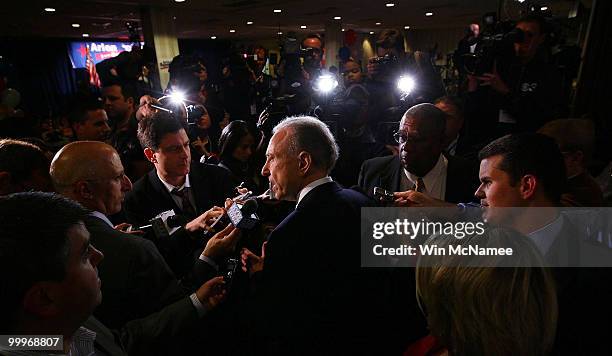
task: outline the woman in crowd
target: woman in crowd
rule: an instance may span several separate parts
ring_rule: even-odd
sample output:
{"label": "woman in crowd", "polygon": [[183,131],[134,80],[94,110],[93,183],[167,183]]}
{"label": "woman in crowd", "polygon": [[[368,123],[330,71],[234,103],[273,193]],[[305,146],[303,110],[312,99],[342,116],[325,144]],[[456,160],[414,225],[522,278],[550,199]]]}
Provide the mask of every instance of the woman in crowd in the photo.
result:
{"label": "woman in crowd", "polygon": [[245,187],[254,192],[259,192],[257,176],[254,171],[251,161],[255,148],[255,137],[249,128],[247,122],[241,120],[237,120],[229,123],[222,131],[219,141],[219,165],[229,170],[236,186],[240,185],[243,181]]}
{"label": "woman in crowd", "polygon": [[557,318],[557,299],[553,278],[547,269],[543,267],[542,257],[529,239],[511,230],[495,228],[488,231],[482,236],[458,240],[452,236],[434,236],[427,242],[443,248],[451,244],[459,244],[465,247],[478,244],[482,247],[501,247],[514,249],[511,256],[431,256],[423,255],[419,260],[416,271],[417,285],[417,296],[422,309],[426,315],[431,334],[410,346],[403,355],[471,355],[545,355],[549,353],[554,342]]}

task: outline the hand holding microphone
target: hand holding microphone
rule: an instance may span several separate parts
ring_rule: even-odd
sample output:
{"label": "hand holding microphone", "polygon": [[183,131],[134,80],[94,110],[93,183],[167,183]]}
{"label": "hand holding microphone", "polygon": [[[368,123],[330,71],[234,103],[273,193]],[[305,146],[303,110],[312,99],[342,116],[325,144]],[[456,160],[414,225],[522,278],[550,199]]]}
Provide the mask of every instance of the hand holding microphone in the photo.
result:
{"label": "hand holding microphone", "polygon": [[211,227],[211,226],[219,217],[225,213],[225,209],[220,207],[214,206],[213,207],[196,218],[189,222],[185,225],[185,229],[191,233],[195,232],[199,230],[208,231]]}

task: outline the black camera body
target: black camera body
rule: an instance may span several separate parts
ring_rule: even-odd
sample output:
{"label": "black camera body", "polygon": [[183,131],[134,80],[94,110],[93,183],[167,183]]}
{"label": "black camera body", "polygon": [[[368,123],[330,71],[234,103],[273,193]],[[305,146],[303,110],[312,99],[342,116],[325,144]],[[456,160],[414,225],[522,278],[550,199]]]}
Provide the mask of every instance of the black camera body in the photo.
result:
{"label": "black camera body", "polygon": [[399,66],[399,61],[398,57],[391,53],[388,53],[382,56],[375,57],[370,59],[370,63],[377,64],[378,68],[376,77],[384,78],[384,77],[393,75],[397,70],[398,64]]}
{"label": "black camera body", "polygon": [[514,23],[509,21],[497,22],[493,24],[487,24],[477,43],[474,54],[469,53],[464,55],[464,66],[467,73],[479,76],[484,74],[493,72],[493,68],[496,61],[503,60],[509,60],[515,56],[514,49],[514,44],[524,41],[524,34],[522,30],[514,27]]}

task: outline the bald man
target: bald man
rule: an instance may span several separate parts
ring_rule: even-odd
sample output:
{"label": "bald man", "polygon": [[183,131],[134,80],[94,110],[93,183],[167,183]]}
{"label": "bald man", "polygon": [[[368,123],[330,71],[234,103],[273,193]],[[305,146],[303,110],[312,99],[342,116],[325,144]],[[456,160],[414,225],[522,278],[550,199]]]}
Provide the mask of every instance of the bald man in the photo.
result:
{"label": "bald man", "polygon": [[[78,141],[67,145],[58,152],[51,163],[50,174],[57,191],[63,195],[80,203],[92,211],[84,222],[91,235],[92,244],[105,253],[105,262],[99,266],[99,275],[102,281],[103,302],[95,311],[95,316],[112,328],[117,328],[131,320],[145,317],[167,306],[174,309],[176,315],[168,314],[168,323],[177,318],[183,322],[188,323],[206,314],[212,307],[208,302],[209,293],[201,287],[192,293],[202,282],[214,276],[215,272],[211,265],[200,258],[194,268],[193,278],[182,284],[179,283],[155,245],[149,240],[114,229],[107,216],[119,212],[125,192],[131,190],[131,182],[125,175],[119,156],[113,147],[102,142],[86,141]],[[231,244],[237,237],[237,231],[228,228],[213,237],[205,249],[202,255],[214,256],[220,243]],[[215,211],[210,210],[198,218],[204,223],[208,217],[220,215]]]}

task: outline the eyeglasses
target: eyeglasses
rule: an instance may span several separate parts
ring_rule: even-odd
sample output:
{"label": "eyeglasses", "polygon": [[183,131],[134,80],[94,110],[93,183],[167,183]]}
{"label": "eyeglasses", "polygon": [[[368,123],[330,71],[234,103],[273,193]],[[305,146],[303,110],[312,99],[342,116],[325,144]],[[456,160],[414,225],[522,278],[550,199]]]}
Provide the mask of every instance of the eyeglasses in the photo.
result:
{"label": "eyeglasses", "polygon": [[398,132],[394,133],[393,137],[396,142],[400,144],[404,144],[408,143],[413,144],[418,144],[427,141],[427,139],[426,138],[418,137],[411,137],[402,132],[398,131]]}

